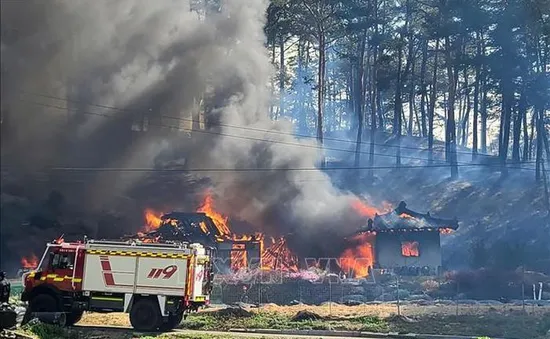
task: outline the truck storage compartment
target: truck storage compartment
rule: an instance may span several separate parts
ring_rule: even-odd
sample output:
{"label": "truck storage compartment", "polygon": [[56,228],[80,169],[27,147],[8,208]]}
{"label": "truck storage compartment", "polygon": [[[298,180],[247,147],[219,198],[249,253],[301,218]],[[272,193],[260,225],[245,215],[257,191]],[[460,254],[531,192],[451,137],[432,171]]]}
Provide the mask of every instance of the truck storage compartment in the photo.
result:
{"label": "truck storage compartment", "polygon": [[92,311],[106,312],[104,311],[120,312],[124,311],[124,293],[110,293],[94,292],[90,294],[89,309]]}

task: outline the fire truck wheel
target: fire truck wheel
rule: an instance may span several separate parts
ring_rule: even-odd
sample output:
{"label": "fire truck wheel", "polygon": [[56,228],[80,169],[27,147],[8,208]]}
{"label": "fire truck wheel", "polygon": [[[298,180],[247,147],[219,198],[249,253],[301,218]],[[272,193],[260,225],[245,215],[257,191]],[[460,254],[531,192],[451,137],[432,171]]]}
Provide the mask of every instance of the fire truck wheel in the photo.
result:
{"label": "fire truck wheel", "polygon": [[69,313],[68,313],[66,317],[66,324],[67,326],[71,326],[75,324],[80,321],[83,315],[83,311],[73,311]]}
{"label": "fire truck wheel", "polygon": [[131,309],[130,314],[130,320],[131,324],[136,330],[141,331],[156,331],[162,323],[162,319],[158,305],[157,300],[149,299],[140,299],[134,303]]}
{"label": "fire truck wheel", "polygon": [[30,310],[32,313],[39,312],[57,312],[59,311],[58,307],[58,303],[56,299],[52,296],[48,294],[39,294],[30,300]]}
{"label": "fire truck wheel", "polygon": [[175,315],[170,315],[167,320],[167,322],[164,322],[161,327],[160,326],[161,331],[167,331],[171,330],[175,328],[180,324],[183,319],[184,314],[183,312]]}

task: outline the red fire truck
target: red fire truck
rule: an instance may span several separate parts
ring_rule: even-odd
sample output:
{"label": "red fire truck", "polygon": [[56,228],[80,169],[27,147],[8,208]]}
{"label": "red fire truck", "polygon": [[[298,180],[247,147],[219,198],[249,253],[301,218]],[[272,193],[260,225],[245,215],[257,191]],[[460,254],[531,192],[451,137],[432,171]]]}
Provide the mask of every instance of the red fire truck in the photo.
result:
{"label": "red fire truck", "polygon": [[168,244],[154,243],[86,240],[74,243],[56,242],[48,244],[36,270],[24,274],[23,279],[24,290],[21,300],[29,302],[28,314],[50,312],[65,312],[66,325],[72,325],[79,321],[84,311],[107,312],[124,312],[129,313],[131,325],[138,330],[145,331],[168,330],[178,325],[186,313],[196,310],[209,302],[209,297],[212,287],[212,269],[211,250],[199,244],[177,243]]}

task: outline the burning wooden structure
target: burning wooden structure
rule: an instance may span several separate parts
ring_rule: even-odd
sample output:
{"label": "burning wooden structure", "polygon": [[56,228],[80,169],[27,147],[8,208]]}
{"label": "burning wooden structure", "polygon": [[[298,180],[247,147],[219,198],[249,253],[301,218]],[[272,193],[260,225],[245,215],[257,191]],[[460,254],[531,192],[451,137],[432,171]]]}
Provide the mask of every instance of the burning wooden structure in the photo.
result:
{"label": "burning wooden structure", "polygon": [[[368,263],[374,268],[385,269],[391,269],[403,275],[433,275],[439,273],[441,269],[441,248],[440,235],[450,233],[459,228],[458,219],[442,219],[431,216],[429,212],[425,214],[419,213],[408,209],[405,202],[401,202],[394,211],[380,215],[368,220],[367,226],[351,239],[362,237],[365,241],[360,243],[357,248],[363,248],[371,258]],[[365,267],[355,268],[358,273],[364,273]],[[359,266],[355,262],[355,267]]]}
{"label": "burning wooden structure", "polygon": [[298,272],[298,258],[288,249],[285,237],[268,237],[264,234],[259,232],[249,235],[236,234],[230,229],[229,219],[213,209],[213,201],[210,195],[207,195],[203,204],[195,213],[174,212],[163,214],[149,209],[145,211],[146,228],[142,232],[129,238],[139,238],[144,241],[154,242],[161,241],[177,241],[198,242],[215,249],[216,256],[215,269],[218,273],[224,273],[235,272],[243,269],[248,270],[277,270],[291,272]]}

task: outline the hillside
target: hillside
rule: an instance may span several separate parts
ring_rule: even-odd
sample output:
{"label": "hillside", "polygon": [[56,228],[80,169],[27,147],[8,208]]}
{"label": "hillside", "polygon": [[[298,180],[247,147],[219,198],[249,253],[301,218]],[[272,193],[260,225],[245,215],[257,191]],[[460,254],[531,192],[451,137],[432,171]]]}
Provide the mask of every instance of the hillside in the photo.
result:
{"label": "hillside", "polygon": [[[332,177],[340,182],[341,186],[370,196],[376,201],[387,201],[394,205],[404,200],[411,209],[447,218],[457,217],[461,227],[453,234],[442,237],[444,262],[449,267],[460,267],[494,265],[513,269],[524,263],[527,267],[548,272],[550,267],[550,214],[545,200],[544,185],[535,181],[534,170],[532,163],[509,165],[509,176],[502,178],[497,157],[482,155],[473,163],[469,149],[459,149],[460,179],[451,181],[449,167],[421,168],[428,165],[425,139],[404,137],[402,143],[406,148],[402,150],[404,169],[382,169],[374,171],[374,181],[368,178],[366,169],[360,172],[361,177],[360,186],[341,171],[329,171]],[[395,147],[391,146],[391,137],[383,134],[376,141],[375,167],[382,167],[395,164]],[[332,156],[341,159],[334,167],[353,166],[354,155],[350,152],[331,152]],[[434,142],[434,167],[442,163],[444,157],[443,142]],[[343,148],[346,135],[332,135],[333,142]],[[368,154],[362,154],[361,167],[368,167]],[[368,151],[368,135],[364,140],[363,150]]]}

